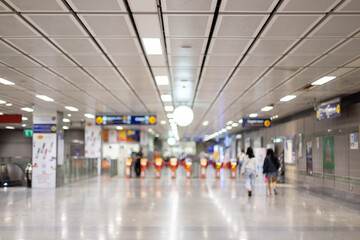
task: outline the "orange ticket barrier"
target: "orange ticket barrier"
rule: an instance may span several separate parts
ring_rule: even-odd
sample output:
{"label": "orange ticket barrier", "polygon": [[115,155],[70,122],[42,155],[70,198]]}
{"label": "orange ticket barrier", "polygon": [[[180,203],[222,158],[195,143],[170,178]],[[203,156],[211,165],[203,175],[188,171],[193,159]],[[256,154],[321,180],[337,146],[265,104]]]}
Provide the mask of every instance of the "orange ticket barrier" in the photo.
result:
{"label": "orange ticket barrier", "polygon": [[147,163],[148,162],[147,158],[141,158],[140,162],[141,166],[141,169],[140,178],[144,178],[145,176],[145,174]]}
{"label": "orange ticket barrier", "polygon": [[131,176],[131,170],[132,158],[127,158],[126,161],[126,178],[130,178]]}
{"label": "orange ticket barrier", "polygon": [[219,161],[217,161],[216,164],[216,178],[218,178],[219,180],[220,176],[220,171],[223,166],[223,163]]}
{"label": "orange ticket barrier", "polygon": [[235,179],[236,177],[236,170],[237,162],[236,160],[232,160],[230,161],[231,165],[231,178]]}
{"label": "orange ticket barrier", "polygon": [[161,170],[163,163],[163,162],[162,158],[155,158],[155,162],[154,162],[156,170],[155,168],[155,178],[160,178],[161,174]]}
{"label": "orange ticket barrier", "polygon": [[190,178],[191,176],[191,172],[192,168],[191,170],[192,163],[191,159],[187,159],[185,160],[186,172],[186,178]]}
{"label": "orange ticket barrier", "polygon": [[170,163],[171,173],[171,177],[174,179],[176,176],[177,160],[176,158],[170,158]]}
{"label": "orange ticket barrier", "polygon": [[207,160],[206,158],[202,158],[200,159],[201,169],[201,176],[202,178],[206,178],[206,169],[208,162],[207,164]]}

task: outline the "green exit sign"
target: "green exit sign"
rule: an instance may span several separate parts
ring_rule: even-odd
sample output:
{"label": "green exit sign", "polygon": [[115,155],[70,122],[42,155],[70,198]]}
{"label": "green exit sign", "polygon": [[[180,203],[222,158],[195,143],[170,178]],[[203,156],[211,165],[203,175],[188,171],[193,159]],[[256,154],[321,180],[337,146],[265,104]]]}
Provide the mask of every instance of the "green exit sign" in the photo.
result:
{"label": "green exit sign", "polygon": [[27,137],[32,137],[33,135],[33,130],[31,129],[25,129],[24,132],[24,136]]}

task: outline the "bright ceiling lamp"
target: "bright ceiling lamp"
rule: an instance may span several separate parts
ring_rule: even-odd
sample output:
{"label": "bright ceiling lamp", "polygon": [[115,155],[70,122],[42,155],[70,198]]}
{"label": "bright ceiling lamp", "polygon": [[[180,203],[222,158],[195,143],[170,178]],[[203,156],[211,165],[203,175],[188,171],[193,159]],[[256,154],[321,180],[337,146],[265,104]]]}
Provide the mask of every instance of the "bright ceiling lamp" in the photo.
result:
{"label": "bright ceiling lamp", "polygon": [[144,38],[142,39],[145,47],[145,52],[146,50],[147,55],[160,55],[162,54],[162,50],[161,43],[159,38]]}
{"label": "bright ceiling lamp", "polygon": [[241,124],[243,123],[243,119],[241,119],[237,122]]}
{"label": "bright ceiling lamp", "polygon": [[171,112],[175,109],[174,108],[173,106],[166,106],[164,107],[165,111],[170,112]]}
{"label": "bright ceiling lamp", "polygon": [[22,117],[22,121],[27,121],[28,119],[28,117]]}
{"label": "bright ceiling lamp", "polygon": [[233,124],[233,121],[228,121],[226,124],[226,125],[230,125]]}
{"label": "bright ceiling lamp", "polygon": [[256,113],[252,113],[248,115],[250,116],[248,117],[254,118],[258,116],[258,114]]}
{"label": "bright ceiling lamp", "polygon": [[288,95],[280,99],[281,102],[286,102],[291,100],[297,97],[295,96],[297,95]]}
{"label": "bright ceiling lamp", "polygon": [[317,80],[310,84],[313,85],[322,85],[326,83],[335,79],[337,77],[333,76],[325,76]]}
{"label": "bright ceiling lamp", "polygon": [[0,104],[6,104],[6,101],[0,100]]}
{"label": "bright ceiling lamp", "polygon": [[33,112],[33,109],[32,108],[24,107],[25,108],[21,108],[21,110],[28,112]]}
{"label": "bright ceiling lamp", "polygon": [[238,123],[234,123],[230,126],[235,127],[237,127],[239,124]]}
{"label": "bright ceiling lamp", "polygon": [[157,85],[161,86],[164,85],[169,85],[169,81],[167,76],[155,76],[155,78]]}
{"label": "bright ceiling lamp", "polygon": [[226,128],[227,130],[231,130],[233,128],[231,126],[227,126]]}
{"label": "bright ceiling lamp", "polygon": [[170,118],[174,118],[174,114],[172,113],[170,113],[166,115],[168,116],[166,117]]}
{"label": "bright ceiling lamp", "polygon": [[53,102],[55,100],[45,95],[36,95],[36,97],[42,100],[49,102]]}
{"label": "bright ceiling lamp", "polygon": [[64,118],[63,117],[63,122],[70,122],[70,119]]}
{"label": "bright ceiling lamp", "polygon": [[166,122],[167,121],[163,120],[159,122],[163,125],[167,124],[166,123]]}
{"label": "bright ceiling lamp", "polygon": [[176,107],[173,114],[174,114],[174,118],[176,123],[180,126],[184,127],[190,125],[192,122],[194,118],[194,114],[192,109],[190,107],[183,105]]}
{"label": "bright ceiling lamp", "polygon": [[13,105],[12,103],[7,103],[4,105],[9,107]]}
{"label": "bright ceiling lamp", "polygon": [[121,126],[116,126],[116,129],[119,130],[123,130],[123,127]]}
{"label": "bright ceiling lamp", "polygon": [[94,115],[89,113],[85,113],[84,115],[85,117],[90,119],[94,119],[96,117]]}
{"label": "bright ceiling lamp", "polygon": [[167,139],[167,143],[171,146],[172,146],[176,144],[176,139],[172,137],[170,137]]}
{"label": "bright ceiling lamp", "polygon": [[203,126],[207,126],[209,123],[209,121],[204,121],[203,124]]}
{"label": "bright ceiling lamp", "polygon": [[161,95],[161,100],[164,102],[168,102],[172,101],[172,99],[171,95]]}
{"label": "bright ceiling lamp", "polygon": [[69,130],[69,127],[67,126],[63,126],[63,128],[62,126],[63,130]]}
{"label": "bright ceiling lamp", "polygon": [[12,126],[7,126],[4,128],[9,129],[11,129],[12,130],[16,128]]}
{"label": "bright ceiling lamp", "polygon": [[74,111],[74,112],[78,111],[78,109],[74,107],[70,106],[65,106],[65,110],[66,109],[70,111]]}
{"label": "bright ceiling lamp", "polygon": [[266,106],[262,108],[261,111],[265,111],[263,112],[269,111],[273,109],[273,106]]}
{"label": "bright ceiling lamp", "polygon": [[16,84],[12,82],[2,78],[0,78],[0,83],[6,85],[14,85]]}

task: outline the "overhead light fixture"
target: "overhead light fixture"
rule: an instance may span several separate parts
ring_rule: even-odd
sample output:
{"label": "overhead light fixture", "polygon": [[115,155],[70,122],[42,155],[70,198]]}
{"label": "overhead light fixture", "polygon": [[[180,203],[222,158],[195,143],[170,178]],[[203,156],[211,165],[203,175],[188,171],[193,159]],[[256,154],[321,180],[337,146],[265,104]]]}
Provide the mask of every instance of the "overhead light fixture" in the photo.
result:
{"label": "overhead light fixture", "polygon": [[28,117],[22,117],[22,121],[27,121],[28,119]]}
{"label": "overhead light fixture", "polygon": [[171,146],[172,146],[176,144],[176,139],[172,137],[170,137],[167,139],[167,143]]}
{"label": "overhead light fixture", "polygon": [[231,130],[233,128],[231,126],[227,126],[226,128],[227,130]]}
{"label": "overhead light fixture", "polygon": [[168,116],[166,117],[170,118],[174,118],[174,114],[172,113],[170,113],[166,115]]}
{"label": "overhead light fixture", "polygon": [[144,38],[142,39],[145,47],[145,52],[146,50],[147,55],[160,55],[162,54],[162,50],[160,38]]}
{"label": "overhead light fixture", "polygon": [[25,108],[21,108],[21,110],[28,112],[33,112],[33,109],[32,108],[24,107]]}
{"label": "overhead light fixture", "polygon": [[66,115],[69,117],[71,117],[73,115],[70,113]]}
{"label": "overhead light fixture", "polygon": [[5,126],[6,129],[11,129],[11,130],[15,129],[15,127],[11,126]]}
{"label": "overhead light fixture", "polygon": [[268,111],[269,111],[273,109],[273,106],[266,106],[262,108],[261,111],[265,111],[263,112]]}
{"label": "overhead light fixture", "polygon": [[116,126],[116,129],[119,130],[123,130],[123,127],[121,126]]}
{"label": "overhead light fixture", "polygon": [[233,122],[234,121],[229,121],[225,124],[227,125],[231,125]]}
{"label": "overhead light fixture", "polygon": [[94,115],[89,113],[85,113],[84,115],[85,117],[90,119],[94,119],[96,117]]}
{"label": "overhead light fixture", "polygon": [[22,124],[22,127],[26,127],[26,124]]}
{"label": "overhead light fixture", "polygon": [[291,100],[297,97],[295,96],[297,95],[288,95],[280,99],[281,102],[286,102]]}
{"label": "overhead light fixture", "polygon": [[70,119],[64,118],[63,117],[63,122],[70,122]]}
{"label": "overhead light fixture", "polygon": [[0,104],[6,104],[6,101],[0,100]]}
{"label": "overhead light fixture", "polygon": [[36,95],[36,97],[42,100],[49,102],[53,102],[55,100],[45,95]]}
{"label": "overhead light fixture", "polygon": [[13,105],[12,103],[7,103],[4,105],[9,107]]}
{"label": "overhead light fixture", "polygon": [[3,112],[0,112],[0,115],[3,115]]}
{"label": "overhead light fixture", "polygon": [[178,125],[183,127],[187,126],[191,124],[194,118],[194,114],[192,109],[190,107],[183,105],[176,107],[174,111],[174,117],[175,121]]}
{"label": "overhead light fixture", "polygon": [[157,85],[161,86],[164,85],[169,85],[169,83],[168,76],[155,76],[155,78]]}
{"label": "overhead light fixture", "polygon": [[201,124],[203,124],[203,126],[207,126],[209,123],[209,121],[205,121]]}
{"label": "overhead light fixture", "polygon": [[165,111],[170,112],[172,112],[174,109],[174,107],[172,106],[165,106]]}
{"label": "overhead light fixture", "polygon": [[241,119],[237,122],[241,124],[243,123],[243,119]]}
{"label": "overhead light fixture", "polygon": [[2,78],[0,78],[0,83],[6,85],[14,85],[16,84],[12,82]]}
{"label": "overhead light fixture", "polygon": [[167,124],[166,123],[166,121],[163,120],[159,122],[162,124],[163,125]]}
{"label": "overhead light fixture", "polygon": [[172,99],[171,95],[161,95],[161,98],[163,102],[167,102],[172,101]]}
{"label": "overhead light fixture", "polygon": [[77,108],[70,106],[65,106],[65,110],[66,109],[70,111],[76,112],[79,110]]}
{"label": "overhead light fixture", "polygon": [[67,126],[63,126],[63,128],[62,126],[63,130],[69,130],[69,127]]}
{"label": "overhead light fixture", "polygon": [[256,113],[252,113],[248,115],[250,116],[248,117],[254,118],[258,116],[258,114]]}
{"label": "overhead light fixture", "polygon": [[157,137],[161,136],[157,133],[155,135],[155,137],[159,138]]}
{"label": "overhead light fixture", "polygon": [[334,76],[325,76],[317,80],[310,84],[313,85],[322,85],[330,81],[331,81],[337,77]]}
{"label": "overhead light fixture", "polygon": [[234,123],[230,126],[235,127],[237,127],[239,124],[238,123]]}

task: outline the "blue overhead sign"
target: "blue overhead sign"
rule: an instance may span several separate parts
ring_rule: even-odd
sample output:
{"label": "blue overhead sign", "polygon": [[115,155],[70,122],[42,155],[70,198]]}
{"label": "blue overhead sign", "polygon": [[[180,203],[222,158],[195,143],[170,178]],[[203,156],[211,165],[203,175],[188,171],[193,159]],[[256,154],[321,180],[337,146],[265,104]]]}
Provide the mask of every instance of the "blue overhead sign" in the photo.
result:
{"label": "blue overhead sign", "polygon": [[156,115],[97,115],[96,118],[96,125],[103,125],[101,126],[110,125],[156,125],[157,121]]}
{"label": "blue overhead sign", "polygon": [[243,118],[243,121],[242,126],[245,128],[267,128],[271,127],[271,120],[268,118]]}
{"label": "blue overhead sign", "polygon": [[317,120],[321,120],[338,117],[342,114],[341,113],[340,99],[335,99],[335,100],[325,103],[324,103],[317,107],[316,116]]}
{"label": "blue overhead sign", "polygon": [[33,132],[36,133],[56,133],[56,124],[34,124],[33,127]]}

